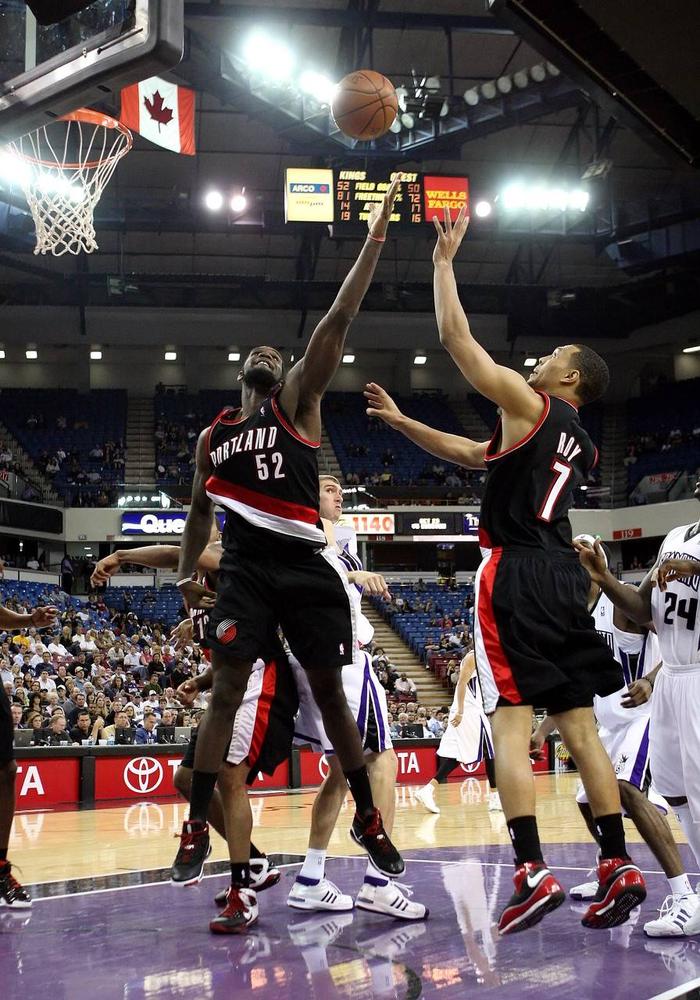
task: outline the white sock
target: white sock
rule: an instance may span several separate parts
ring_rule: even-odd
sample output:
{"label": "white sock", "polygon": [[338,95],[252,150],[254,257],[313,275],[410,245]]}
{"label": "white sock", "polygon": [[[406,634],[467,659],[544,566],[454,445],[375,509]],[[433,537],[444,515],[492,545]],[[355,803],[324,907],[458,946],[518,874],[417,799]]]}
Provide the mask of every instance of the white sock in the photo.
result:
{"label": "white sock", "polygon": [[326,855],[326,851],[309,848],[301,869],[299,875],[313,882],[319,882],[324,876]]}
{"label": "white sock", "polygon": [[667,879],[670,889],[674,896],[679,896],[692,895],[693,891],[692,887],[686,874],[685,873],[681,875]]}
{"label": "white sock", "polygon": [[382,874],[368,861],[365,877],[365,881],[369,881],[371,878],[371,884],[376,885],[384,886],[389,884],[389,879]]}
{"label": "white sock", "polygon": [[688,804],[672,807],[679,822],[686,836],[690,847],[698,865],[700,866],[700,824],[693,823]]}

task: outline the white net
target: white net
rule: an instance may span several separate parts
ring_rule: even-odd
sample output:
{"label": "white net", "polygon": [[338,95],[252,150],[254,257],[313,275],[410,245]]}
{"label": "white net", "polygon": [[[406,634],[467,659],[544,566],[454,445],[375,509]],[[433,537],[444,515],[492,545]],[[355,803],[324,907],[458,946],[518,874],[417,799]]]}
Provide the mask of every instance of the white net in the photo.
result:
{"label": "white net", "polygon": [[120,159],[132,148],[132,136],[128,129],[112,118],[86,109],[82,109],[11,142],[6,151],[13,160],[13,173],[25,194],[36,228],[35,254],[51,254],[58,256],[83,252],[91,253],[98,248],[94,225],[94,210]]}

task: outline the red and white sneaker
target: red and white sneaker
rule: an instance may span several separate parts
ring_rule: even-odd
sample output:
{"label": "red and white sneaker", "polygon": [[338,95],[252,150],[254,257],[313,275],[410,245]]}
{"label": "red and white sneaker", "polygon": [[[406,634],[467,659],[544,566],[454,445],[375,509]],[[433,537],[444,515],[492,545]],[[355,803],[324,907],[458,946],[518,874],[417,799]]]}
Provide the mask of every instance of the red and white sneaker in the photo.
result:
{"label": "red and white sneaker", "polygon": [[545,915],[560,906],[565,901],[565,894],[560,884],[543,862],[528,862],[518,866],[514,875],[515,891],[501,914],[498,925],[500,936],[525,930],[539,923]]}
{"label": "red and white sneaker", "polygon": [[[264,856],[250,860],[250,888],[257,893],[276,885],[280,881],[281,875],[280,869],[272,865],[267,856]],[[215,896],[214,901],[216,906],[225,907],[229,888],[228,886]]]}
{"label": "red and white sneaker", "polygon": [[628,858],[600,859],[597,870],[599,886],[596,898],[590,905],[581,922],[585,927],[606,929],[617,926],[627,921],[631,910],[640,905],[646,897],[646,890],[644,878],[638,867]]}
{"label": "red and white sneaker", "polygon": [[210,931],[219,934],[242,934],[258,920],[258,908],[256,894],[252,889],[231,886],[228,891],[226,905],[220,914],[209,922]]}

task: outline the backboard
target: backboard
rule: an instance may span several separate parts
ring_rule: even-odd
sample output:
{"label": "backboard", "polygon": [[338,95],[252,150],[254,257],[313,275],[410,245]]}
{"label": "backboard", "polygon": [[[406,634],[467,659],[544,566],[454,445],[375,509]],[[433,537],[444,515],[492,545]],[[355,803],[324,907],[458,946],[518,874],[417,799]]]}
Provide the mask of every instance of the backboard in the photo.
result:
{"label": "backboard", "polygon": [[0,1],[0,142],[15,138],[81,106],[91,106],[107,99],[122,87],[172,68],[182,57],[184,38],[184,0],[95,0],[79,13],[50,26],[39,25],[23,0]]}

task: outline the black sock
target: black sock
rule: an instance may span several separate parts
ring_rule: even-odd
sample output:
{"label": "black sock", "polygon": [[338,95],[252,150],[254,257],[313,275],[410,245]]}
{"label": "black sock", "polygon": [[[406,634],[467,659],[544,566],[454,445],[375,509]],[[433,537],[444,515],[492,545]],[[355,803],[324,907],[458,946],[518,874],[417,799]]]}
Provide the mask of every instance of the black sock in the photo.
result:
{"label": "black sock", "polygon": [[439,784],[444,783],[451,772],[457,767],[459,762],[455,759],[449,758],[440,758],[440,764],[434,778]]}
{"label": "black sock", "polygon": [[231,863],[230,867],[231,875],[231,886],[236,887],[248,888],[250,885],[250,864],[247,862]]}
{"label": "black sock", "polygon": [[251,841],[250,848],[250,852],[249,856],[251,860],[258,859],[266,857],[263,851],[262,853]]}
{"label": "black sock", "polygon": [[218,774],[193,770],[192,777],[190,799],[189,819],[206,823],[208,810],[213,794]]}
{"label": "black sock", "polygon": [[374,810],[374,804],[368,772],[365,765],[355,770],[344,773],[348,785],[355,802],[357,814],[363,819]]}
{"label": "black sock", "polygon": [[487,779],[492,792],[497,790],[495,763],[494,758],[486,756],[484,761]]}
{"label": "black sock", "polygon": [[529,862],[543,862],[543,859],[535,816],[521,816],[508,821],[508,829],[515,853],[515,860],[517,865]]}
{"label": "black sock", "polygon": [[0,848],[0,862],[3,862],[7,860],[8,848]]}
{"label": "black sock", "polygon": [[602,858],[628,858],[622,817],[619,813],[593,818],[597,830]]}

